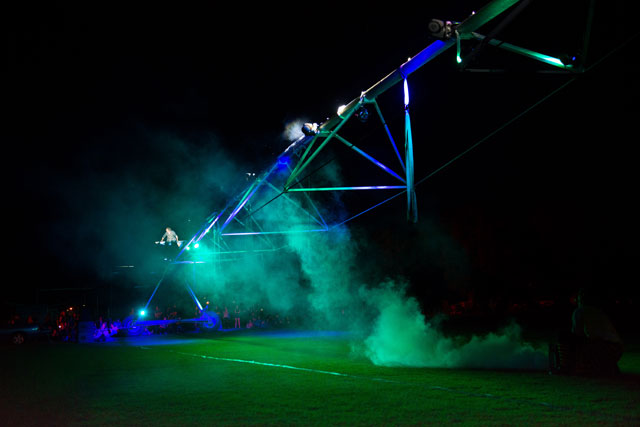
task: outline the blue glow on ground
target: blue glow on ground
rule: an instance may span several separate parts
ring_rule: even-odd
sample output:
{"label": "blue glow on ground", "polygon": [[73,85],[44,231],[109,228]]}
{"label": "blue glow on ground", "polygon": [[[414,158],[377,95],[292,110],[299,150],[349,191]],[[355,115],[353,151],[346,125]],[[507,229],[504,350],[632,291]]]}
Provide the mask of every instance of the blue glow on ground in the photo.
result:
{"label": "blue glow on ground", "polygon": [[267,338],[285,338],[289,339],[310,338],[341,338],[350,336],[352,333],[345,331],[326,331],[304,330],[262,330],[240,329],[229,329],[227,330],[196,332],[186,332],[179,334],[155,335],[145,335],[143,334],[134,336],[110,337],[101,342],[93,341],[88,342],[85,344],[96,345],[143,346],[165,346],[189,344],[198,342],[202,342],[202,339],[212,340],[229,336],[259,336]]}

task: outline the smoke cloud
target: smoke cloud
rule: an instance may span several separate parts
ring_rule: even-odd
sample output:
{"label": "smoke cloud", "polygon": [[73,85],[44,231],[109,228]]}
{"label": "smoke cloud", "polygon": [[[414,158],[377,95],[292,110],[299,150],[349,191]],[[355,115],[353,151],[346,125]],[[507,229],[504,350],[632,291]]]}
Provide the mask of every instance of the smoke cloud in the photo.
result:
{"label": "smoke cloud", "polygon": [[362,284],[357,266],[353,265],[358,245],[351,238],[347,228],[337,232],[321,236],[321,240],[315,239],[313,245],[304,244],[301,240],[294,242],[304,271],[311,283],[311,291],[308,298],[316,324],[325,327],[339,327],[350,331],[356,337],[353,346],[354,351],[369,358],[374,364],[383,366],[491,368],[510,369],[545,369],[547,360],[546,352],[522,340],[520,327],[514,323],[503,329],[483,336],[461,337],[447,337],[438,328],[438,319],[427,319],[421,311],[418,301],[405,293],[407,285],[390,280],[374,285]]}
{"label": "smoke cloud", "polygon": [[186,238],[214,206],[218,206],[236,190],[234,181],[242,171],[211,134],[189,139],[168,131],[151,130],[142,126],[132,129],[120,130],[99,138],[109,139],[108,143],[101,140],[89,141],[85,146],[75,146],[72,152],[64,153],[66,162],[50,162],[41,166],[41,172],[44,177],[37,192],[47,195],[37,200],[39,211],[47,220],[34,221],[37,233],[47,238],[40,240],[50,254],[71,274],[82,269],[102,278],[108,278],[116,265],[132,265],[144,269],[153,262],[154,242],[159,240],[167,226],[176,229],[181,239]]}
{"label": "smoke cloud", "polygon": [[[309,328],[350,331],[353,338],[353,353],[367,357],[373,364],[385,366],[543,369],[546,363],[546,353],[522,341],[520,326],[513,324],[502,330],[480,336],[447,336],[439,330],[437,319],[426,319],[417,300],[406,293],[408,285],[404,280],[384,278],[384,271],[367,271],[381,256],[368,252],[377,248],[362,236],[355,237],[345,225],[326,232],[302,232],[318,226],[311,221],[309,213],[284,197],[279,197],[251,216],[267,230],[301,231],[283,235],[281,239],[270,239],[272,249],[258,253],[244,253],[221,265],[217,269],[205,268],[196,291],[211,298],[229,302],[236,301],[246,307],[260,303],[285,316],[293,316]],[[452,240],[428,221],[430,240],[423,242],[424,254],[442,253],[437,263],[446,265],[448,256],[451,264],[462,270],[463,259],[458,250],[453,250]],[[341,182],[340,164],[333,162],[314,175],[314,185],[337,186]],[[328,222],[345,215],[341,199],[333,193],[317,205]],[[230,242],[245,251],[265,247],[259,237],[236,237],[243,240]],[[361,259],[368,257],[373,260],[362,264]],[[418,258],[407,258],[418,263]]]}
{"label": "smoke cloud", "polygon": [[302,126],[306,123],[310,121],[306,119],[296,119],[287,123],[283,132],[283,138],[288,141],[294,141],[304,135],[302,132]]}
{"label": "smoke cloud", "polygon": [[[354,351],[383,366],[510,368],[540,369],[546,360],[543,352],[522,341],[519,327],[514,324],[501,331],[469,338],[446,336],[438,330],[437,322],[424,316],[416,299],[407,295],[407,285],[403,280],[384,277],[385,272],[372,267],[385,255],[366,253],[377,248],[363,236],[354,237],[345,225],[326,232],[306,232],[321,227],[314,222],[309,209],[299,209],[305,202],[289,194],[275,199],[264,208],[254,212],[250,202],[242,221],[260,223],[265,229],[299,231],[279,236],[228,237],[223,251],[231,254],[218,263],[203,264],[195,280],[190,269],[175,273],[173,285],[168,284],[158,293],[167,292],[170,298],[185,294],[184,287],[175,285],[181,281],[189,282],[199,296],[214,302],[238,303],[246,307],[258,305],[301,321],[307,327],[352,332]],[[87,162],[86,180],[68,180],[59,196],[72,209],[83,209],[81,220],[73,227],[63,220],[52,232],[58,237],[81,243],[91,241],[93,254],[85,261],[94,262],[95,270],[104,269],[103,260],[138,260],[141,266],[166,226],[172,226],[183,239],[189,239],[200,227],[203,220],[249,184],[245,168],[210,138],[187,142],[176,135],[142,130],[132,150],[137,154],[124,160],[136,166],[114,170],[101,162],[100,153],[94,152]],[[327,193],[317,206],[328,223],[345,216],[345,209],[336,193]],[[318,186],[341,185],[340,165],[334,161],[314,174],[313,183]],[[426,254],[434,253],[438,246],[453,247],[445,234],[431,232],[432,239],[424,242]],[[456,267],[462,264],[459,251],[443,251],[439,263],[447,265],[447,253],[455,258],[450,260]],[[287,132],[301,128],[296,123],[289,126]],[[361,263],[363,251],[371,261]],[[211,241],[203,240],[205,246],[214,247]],[[276,195],[266,192],[266,200]],[[64,233],[73,228],[74,235]]]}
{"label": "smoke cloud", "polygon": [[501,331],[490,333],[485,336],[473,336],[469,339],[461,337],[446,337],[437,328],[437,322],[429,322],[420,311],[416,300],[404,295],[402,288],[388,282],[378,288],[364,291],[376,315],[371,332],[364,340],[361,349],[374,364],[385,366],[441,367],[543,369],[546,365],[546,353],[522,341],[520,327],[514,323]]}

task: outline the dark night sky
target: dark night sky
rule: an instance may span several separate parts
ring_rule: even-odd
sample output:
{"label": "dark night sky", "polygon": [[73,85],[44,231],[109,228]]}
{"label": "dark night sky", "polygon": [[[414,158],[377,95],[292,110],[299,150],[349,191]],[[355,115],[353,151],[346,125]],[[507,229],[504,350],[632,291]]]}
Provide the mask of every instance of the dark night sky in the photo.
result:
{"label": "dark night sky", "polygon": [[[21,269],[20,281],[28,288],[56,276],[78,285],[91,276],[96,260],[116,262],[160,237],[165,222],[200,221],[233,183],[233,175],[213,183],[189,174],[209,162],[216,170],[243,175],[246,168],[266,167],[288,145],[281,135],[287,123],[301,117],[320,122],[431,42],[425,25],[431,17],[461,20],[485,2],[463,1],[457,7],[445,6],[364,16],[342,15],[325,6],[295,11],[233,9],[223,13],[213,7],[51,6],[9,14],[4,57],[9,59],[8,73],[3,79],[9,132],[5,136],[9,219],[4,222],[9,231],[11,268]],[[620,289],[634,282],[637,176],[632,150],[637,138],[634,126],[638,113],[638,79],[632,72],[631,42],[545,103],[418,188],[421,215],[428,223],[437,222],[468,251],[475,272],[570,286],[604,276]],[[488,48],[473,67],[509,68],[509,73],[482,74],[457,72],[452,50],[412,76],[412,119],[416,141],[416,178],[421,178],[572,77],[530,72],[550,68]],[[579,51],[587,2],[575,1],[568,8],[549,10],[538,1],[506,28],[499,38],[553,55]],[[633,30],[619,24],[627,11],[623,7],[598,4],[587,65],[595,62],[633,35]],[[402,202],[365,217],[357,226],[387,229],[404,218]],[[114,230],[111,211],[126,212],[130,203],[130,216]],[[184,174],[203,187],[175,184]],[[122,245],[121,255],[105,249],[113,239]],[[198,206],[193,212],[185,212],[178,205]],[[143,220],[140,214],[153,211],[154,217]]]}

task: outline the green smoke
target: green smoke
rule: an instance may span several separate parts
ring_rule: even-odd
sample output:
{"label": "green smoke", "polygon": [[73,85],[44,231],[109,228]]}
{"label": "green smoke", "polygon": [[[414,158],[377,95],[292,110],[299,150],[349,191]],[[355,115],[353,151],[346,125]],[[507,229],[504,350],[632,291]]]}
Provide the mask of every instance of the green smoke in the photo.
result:
{"label": "green smoke", "polygon": [[[376,364],[385,366],[502,367],[534,368],[543,366],[543,353],[521,342],[517,325],[486,336],[468,339],[445,337],[422,313],[417,300],[408,296],[402,280],[387,280],[388,267],[403,258],[403,262],[415,264],[437,251],[439,246],[453,248],[447,236],[429,224],[430,238],[424,242],[416,241],[412,248],[424,246],[423,250],[410,257],[403,253],[377,253],[381,245],[372,243],[366,235],[354,236],[346,225],[323,232],[286,234],[281,236],[224,236],[226,251],[235,253],[217,262],[198,265],[195,276],[191,268],[178,269],[172,281],[163,286],[162,292],[181,294],[186,292],[179,282],[188,282],[201,299],[205,298],[215,305],[239,303],[245,308],[259,305],[270,311],[301,319],[306,327],[352,331],[354,347]],[[159,234],[144,237],[150,241],[158,238],[165,225],[159,218],[166,216],[183,217],[225,204],[216,188],[225,183],[227,197],[232,196],[231,180],[243,181],[246,169],[205,147],[191,147],[179,140],[165,136],[160,140],[167,149],[165,153],[174,159],[182,159],[180,170],[169,174],[176,179],[169,180],[164,169],[156,171],[159,182],[149,173],[124,177],[116,181],[131,190],[104,197],[112,206],[103,217],[110,229],[119,230],[126,226],[151,233],[157,229]],[[291,194],[279,197],[258,211],[261,201],[257,195],[237,219],[247,224],[259,223],[265,230],[303,231],[318,227],[311,218],[309,205],[306,211],[296,206],[305,204],[304,194]],[[328,224],[345,217],[345,209],[336,193],[316,194],[318,207]],[[313,186],[336,186],[342,184],[339,164],[334,162],[313,175]],[[455,251],[441,251],[447,255],[437,263],[454,265],[456,270],[463,270],[462,257]],[[218,251],[210,237],[202,240],[202,251]],[[215,200],[204,199],[196,189],[203,186],[205,194],[217,191]],[[277,193],[263,185],[263,201],[275,197]],[[154,219],[147,222],[129,223],[131,218]],[[177,230],[183,238],[189,238],[189,231]],[[120,251],[121,242],[114,242],[113,251]]]}
{"label": "green smoke", "polygon": [[[416,299],[406,295],[407,285],[401,281],[386,279],[382,276],[386,272],[375,269],[373,277],[367,269],[372,268],[379,255],[366,253],[377,247],[362,237],[355,238],[347,227],[343,226],[324,232],[310,233],[302,232],[269,238],[275,249],[257,254],[249,252],[238,256],[215,269],[206,267],[198,291],[226,301],[236,300],[246,306],[262,304],[285,315],[293,315],[302,320],[307,328],[348,330],[354,338],[354,348],[370,359],[374,364],[388,366],[510,368],[539,369],[545,367],[546,354],[521,340],[519,326],[513,325],[501,331],[469,338],[446,336],[424,316]],[[303,231],[312,226],[308,214],[283,197],[279,197],[264,208],[242,219],[247,222],[251,215],[267,230]],[[339,167],[334,163],[322,170],[313,180],[328,186],[340,184]],[[226,240],[247,251],[264,247],[263,236],[230,237]],[[343,214],[341,201],[335,197],[320,205],[325,217],[338,217]],[[432,233],[423,254],[435,252],[429,245],[449,246],[445,235]],[[360,263],[367,255],[373,259],[371,263]],[[460,257],[456,254],[453,264],[460,264]],[[412,262],[419,262],[419,257],[407,258]]]}
{"label": "green smoke", "polygon": [[364,340],[362,347],[364,352],[374,364],[386,366],[443,367],[506,368],[533,369],[543,369],[546,365],[546,353],[522,341],[518,324],[512,324],[500,332],[489,333],[485,336],[474,336],[470,339],[445,337],[436,326],[428,321],[420,311],[416,299],[405,296],[402,288],[388,282],[375,289],[369,289],[364,292],[377,313],[371,332]]}

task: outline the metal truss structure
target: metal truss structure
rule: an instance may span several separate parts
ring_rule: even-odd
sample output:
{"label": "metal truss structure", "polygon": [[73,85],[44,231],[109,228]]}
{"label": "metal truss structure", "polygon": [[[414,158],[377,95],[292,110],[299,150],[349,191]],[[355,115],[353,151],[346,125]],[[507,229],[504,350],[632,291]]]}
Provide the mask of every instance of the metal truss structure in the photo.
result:
{"label": "metal truss structure", "polygon": [[[533,59],[565,72],[582,72],[582,63],[548,56],[495,39],[498,32],[528,4],[528,0],[494,0],[461,22],[433,20],[429,23],[429,30],[436,40],[336,112],[322,124],[308,123],[303,126],[304,135],[295,141],[262,173],[250,176],[243,190],[234,197],[221,209],[208,216],[199,230],[183,245],[172,265],[206,263],[210,269],[222,268],[223,262],[232,261],[238,254],[272,252],[286,246],[285,236],[293,234],[328,232],[389,201],[401,196],[406,198],[407,221],[418,222],[414,172],[413,142],[409,109],[409,76],[449,49],[456,48],[459,67],[464,67],[487,46],[492,46]],[[336,155],[353,156],[349,161],[361,161],[369,167],[363,180],[375,175],[378,181],[355,185],[335,182],[319,173]],[[404,94],[404,129],[404,147],[399,147],[384,117],[378,101],[380,96],[398,84],[403,84]],[[386,148],[356,145],[346,136],[349,123],[374,119],[380,120],[385,133]],[[330,205],[338,193],[342,196],[363,192],[382,195],[357,213],[337,215]],[[505,17],[491,33],[485,36],[476,32],[479,28],[501,15]],[[475,47],[466,59],[462,57],[461,43],[475,43]],[[199,310],[204,309],[188,283],[186,287]],[[161,278],[144,308],[147,308],[162,282]]]}

